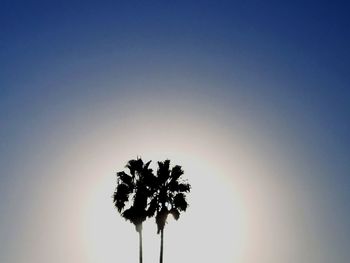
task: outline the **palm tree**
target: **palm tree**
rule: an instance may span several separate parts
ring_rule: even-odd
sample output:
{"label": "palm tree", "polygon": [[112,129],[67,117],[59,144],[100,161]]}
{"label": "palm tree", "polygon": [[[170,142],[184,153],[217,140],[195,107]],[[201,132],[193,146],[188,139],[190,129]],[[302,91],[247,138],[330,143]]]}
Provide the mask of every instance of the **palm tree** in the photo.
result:
{"label": "palm tree", "polygon": [[152,194],[147,186],[147,182],[154,177],[152,170],[149,167],[150,161],[144,164],[141,158],[137,158],[128,161],[126,166],[131,174],[128,174],[123,171],[117,173],[117,185],[113,197],[114,204],[118,211],[124,219],[134,224],[139,236],[139,262],[142,263],[142,223],[147,219],[147,201],[151,194]]}
{"label": "palm tree", "polygon": [[164,228],[169,214],[172,214],[175,219],[178,220],[181,212],[186,210],[188,206],[186,199],[186,193],[190,192],[191,186],[180,177],[185,173],[180,166],[176,165],[170,170],[170,160],[166,160],[163,162],[158,162],[157,176],[149,181],[149,186],[153,192],[147,213],[149,217],[155,215],[157,227],[157,234],[161,233],[160,254],[160,263],[163,263],[163,246]]}

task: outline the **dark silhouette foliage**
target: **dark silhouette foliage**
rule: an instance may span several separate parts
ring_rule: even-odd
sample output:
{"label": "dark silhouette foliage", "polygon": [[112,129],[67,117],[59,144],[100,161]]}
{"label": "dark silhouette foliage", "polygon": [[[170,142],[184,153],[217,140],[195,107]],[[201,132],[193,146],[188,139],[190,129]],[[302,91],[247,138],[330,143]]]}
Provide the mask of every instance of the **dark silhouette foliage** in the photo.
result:
{"label": "dark silhouette foliage", "polygon": [[158,162],[158,168],[155,176],[152,170],[149,166],[151,161],[144,163],[140,157],[129,161],[125,167],[129,170],[129,174],[123,171],[117,173],[117,186],[113,196],[113,200],[114,204],[121,216],[135,225],[136,230],[139,234],[140,245],[140,263],[142,262],[142,223],[149,217],[155,216],[155,220],[157,225],[157,233],[161,235],[160,263],[163,263],[163,240],[164,228],[166,224],[168,215],[171,214],[178,221],[181,212],[185,212],[188,207],[188,203],[186,199],[186,193],[190,192],[191,186],[182,177],[184,172],[181,166],[176,165],[170,169],[170,160],[166,160],[162,162]]}
{"label": "dark silhouette foliage", "polygon": [[116,208],[123,218],[135,225],[135,230],[139,233],[139,237],[140,263],[142,263],[142,224],[146,219],[148,215],[147,208],[148,199],[152,194],[147,184],[151,177],[154,177],[152,170],[149,167],[151,161],[144,163],[140,157],[129,161],[125,167],[129,170],[129,174],[123,171],[117,173],[117,186],[113,196],[113,201]]}
{"label": "dark silhouette foliage", "polygon": [[185,212],[188,206],[186,198],[186,193],[190,192],[191,186],[181,177],[184,173],[181,166],[176,165],[170,169],[170,160],[166,160],[158,163],[157,175],[149,186],[153,193],[147,214],[150,217],[155,215],[155,218],[157,226],[157,233],[162,235],[161,236],[160,263],[163,263],[163,242],[164,228],[169,214],[172,214],[175,219],[178,220],[181,212]]}

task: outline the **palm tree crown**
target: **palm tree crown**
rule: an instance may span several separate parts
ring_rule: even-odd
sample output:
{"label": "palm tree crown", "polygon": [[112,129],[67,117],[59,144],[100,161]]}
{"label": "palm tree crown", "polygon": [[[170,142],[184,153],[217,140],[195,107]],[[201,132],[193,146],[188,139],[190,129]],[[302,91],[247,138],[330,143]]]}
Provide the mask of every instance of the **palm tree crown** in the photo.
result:
{"label": "palm tree crown", "polygon": [[164,229],[168,215],[172,214],[176,220],[178,220],[181,212],[186,210],[188,206],[186,199],[186,193],[190,191],[191,187],[188,183],[180,178],[184,173],[180,165],[176,165],[170,170],[170,160],[166,160],[163,162],[158,162],[158,168],[156,177],[151,179],[150,185],[153,192],[148,210],[147,211],[149,217],[156,215],[157,232],[160,233]]}
{"label": "palm tree crown", "polygon": [[115,206],[121,215],[127,220],[134,224],[139,236],[139,255],[140,263],[142,263],[142,224],[147,218],[155,215],[157,227],[157,234],[161,233],[160,263],[163,263],[163,239],[164,229],[168,215],[172,214],[177,221],[181,212],[186,210],[188,206],[186,199],[186,195],[192,187],[185,181],[181,177],[184,173],[180,165],[176,165],[170,169],[170,161],[158,162],[157,176],[155,176],[149,166],[151,161],[144,164],[140,157],[139,159],[129,161],[125,167],[129,169],[130,175],[123,171],[117,173],[117,186],[113,196],[113,201]]}
{"label": "palm tree crown", "polygon": [[142,223],[146,220],[147,216],[147,201],[151,193],[147,184],[150,177],[153,177],[152,169],[149,168],[150,161],[144,164],[141,158],[137,158],[129,161],[126,166],[131,174],[128,174],[123,171],[117,173],[117,186],[115,191],[113,195],[113,201],[115,206],[119,212],[125,219],[129,221],[135,225],[136,231],[140,232],[142,229]]}

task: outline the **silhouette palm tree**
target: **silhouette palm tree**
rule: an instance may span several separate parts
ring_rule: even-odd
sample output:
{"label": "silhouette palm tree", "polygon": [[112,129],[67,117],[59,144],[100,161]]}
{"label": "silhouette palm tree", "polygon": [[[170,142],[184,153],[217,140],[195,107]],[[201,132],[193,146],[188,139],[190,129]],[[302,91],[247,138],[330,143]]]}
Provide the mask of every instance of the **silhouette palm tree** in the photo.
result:
{"label": "silhouette palm tree", "polygon": [[142,263],[142,224],[146,219],[148,214],[147,211],[147,200],[152,194],[148,185],[148,181],[154,178],[153,172],[149,167],[150,161],[144,164],[141,158],[137,158],[128,161],[126,166],[131,174],[128,174],[123,171],[117,173],[117,186],[113,195],[113,202],[118,211],[124,219],[134,224],[139,236],[139,262]]}
{"label": "silhouette palm tree", "polygon": [[169,214],[172,214],[175,219],[178,220],[181,212],[186,210],[188,206],[186,199],[186,193],[190,192],[191,186],[180,177],[185,173],[180,165],[176,165],[170,170],[170,160],[166,160],[163,162],[158,162],[157,177],[151,177],[148,183],[153,194],[150,201],[149,207],[147,210],[148,217],[155,216],[157,227],[157,234],[161,233],[160,254],[160,263],[163,263],[163,246],[164,228]]}

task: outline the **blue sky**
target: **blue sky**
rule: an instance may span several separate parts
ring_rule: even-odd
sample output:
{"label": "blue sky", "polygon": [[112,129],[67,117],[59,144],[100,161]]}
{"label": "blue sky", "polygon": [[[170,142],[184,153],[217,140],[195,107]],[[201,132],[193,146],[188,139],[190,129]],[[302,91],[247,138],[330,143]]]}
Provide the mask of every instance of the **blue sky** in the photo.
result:
{"label": "blue sky", "polygon": [[313,194],[314,206],[328,249],[324,254],[326,262],[345,262],[349,259],[350,185],[350,121],[350,77],[348,71],[350,67],[350,31],[349,4],[345,1],[175,1],[168,3],[156,1],[31,1],[2,1],[0,5],[0,129],[1,201],[1,243],[8,243],[0,248],[2,262],[21,262],[15,256],[14,248],[20,237],[19,228],[25,224],[17,218],[25,216],[23,198],[28,202],[27,210],[36,205],[42,195],[35,196],[36,186],[46,176],[35,173],[37,164],[51,159],[47,157],[63,152],[64,145],[74,142],[83,132],[87,137],[96,132],[84,128],[104,124],[103,118],[110,116],[117,123],[127,122],[128,118],[144,112],[163,112],[172,116],[185,109],[189,115],[200,115],[204,108],[210,123],[229,131],[235,124],[235,115],[251,124],[240,129],[263,135],[268,139],[274,141],[294,158],[293,163],[303,165],[303,173],[294,176]]}

